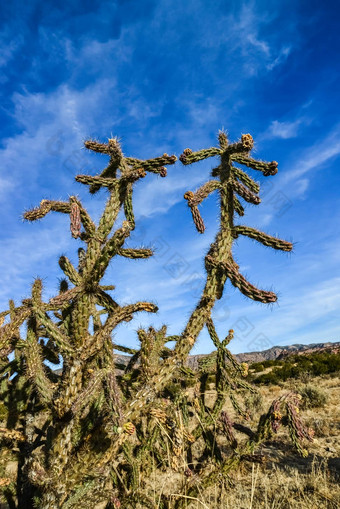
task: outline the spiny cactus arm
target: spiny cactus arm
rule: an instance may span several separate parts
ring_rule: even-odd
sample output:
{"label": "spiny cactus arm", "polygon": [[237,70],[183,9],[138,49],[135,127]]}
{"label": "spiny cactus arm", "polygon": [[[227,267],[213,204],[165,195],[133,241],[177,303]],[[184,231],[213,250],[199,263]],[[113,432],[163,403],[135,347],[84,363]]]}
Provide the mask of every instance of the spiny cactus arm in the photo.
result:
{"label": "spiny cactus arm", "polygon": [[103,344],[111,334],[114,328],[123,321],[127,321],[134,313],[142,311],[154,313],[158,312],[158,307],[151,303],[147,302],[139,302],[137,303],[117,308],[114,313],[109,315],[101,329],[93,335],[80,351],[82,358],[86,359],[96,354],[101,349]]}
{"label": "spiny cactus arm", "polygon": [[58,327],[51,319],[44,310],[36,305],[32,307],[33,312],[37,319],[39,324],[43,325],[47,331],[48,335],[58,346],[62,355],[65,354],[70,354],[74,353],[74,347],[70,343],[69,338],[61,332],[61,331]]}
{"label": "spiny cactus arm", "polygon": [[74,416],[78,415],[86,406],[89,411],[92,400],[93,401],[97,397],[99,393],[103,388],[102,383],[105,377],[108,373],[108,369],[104,368],[94,372],[84,389],[82,390],[73,403],[71,407],[71,411]]}
{"label": "spiny cactus arm", "polygon": [[220,182],[217,180],[213,180],[208,182],[203,185],[194,193],[189,191],[184,194],[184,198],[188,201],[188,206],[190,207],[194,223],[199,233],[204,233],[205,229],[204,223],[202,219],[199,211],[197,205],[201,203],[206,197],[214,191],[220,188]]}
{"label": "spiny cactus arm", "polygon": [[232,179],[231,184],[232,189],[247,202],[257,205],[261,203],[261,201],[260,197],[253,193],[246,187],[240,183],[235,179]]}
{"label": "spiny cactus arm", "polygon": [[130,248],[122,248],[117,251],[117,254],[124,257],[132,259],[147,258],[153,256],[154,252],[150,249],[146,248],[142,248],[138,249],[138,248],[134,249]]}
{"label": "spiny cactus arm", "polygon": [[276,174],[278,170],[278,164],[276,161],[268,162],[258,161],[252,158],[246,156],[242,154],[235,153],[231,155],[231,159],[236,162],[251,168],[262,172],[264,176],[272,176]]}
{"label": "spiny cactus arm", "polygon": [[207,321],[207,328],[211,339],[212,339],[213,343],[217,350],[222,349],[224,355],[229,361],[235,370],[241,375],[242,373],[242,369],[237,361],[231,353],[226,347],[229,342],[233,339],[234,335],[234,331],[231,329],[226,337],[221,343],[218,337],[215,327],[211,318],[211,316]]}
{"label": "spiny cactus arm", "polygon": [[70,214],[71,210],[71,206],[69,202],[53,201],[44,199],[40,203],[39,207],[37,207],[25,212],[23,215],[23,219],[30,221],[34,221],[42,218],[47,215],[50,211],[55,211],[67,214]]}
{"label": "spiny cactus arm", "polygon": [[[109,139],[108,145],[90,141],[85,142],[85,147],[91,150],[110,155],[111,157],[110,165],[103,171],[100,177],[115,177],[115,170],[119,167],[122,171],[122,175],[130,173],[134,173],[137,169],[137,175],[139,172],[139,177],[144,175],[140,174],[140,170],[147,171],[160,174],[162,177],[166,177],[166,168],[164,168],[164,164],[174,164],[177,159],[176,156],[170,156],[167,154],[163,154],[163,156],[157,158],[146,160],[142,160],[134,158],[125,158],[123,155],[117,139]],[[94,193],[100,188],[100,184],[91,184],[90,192]]]}
{"label": "spiny cactus arm", "polygon": [[244,216],[245,212],[245,211],[242,205],[236,196],[234,194],[233,199],[233,207],[236,213],[240,216]]}
{"label": "spiny cactus arm", "polygon": [[77,286],[81,284],[82,283],[82,279],[78,272],[67,257],[63,255],[59,259],[59,265],[65,274],[73,284]]}
{"label": "spiny cactus arm", "polygon": [[233,407],[237,413],[247,420],[249,420],[249,415],[241,406],[237,400],[234,393],[231,390],[229,393],[229,397]]}
{"label": "spiny cactus arm", "polygon": [[141,160],[139,159],[126,157],[125,159],[126,163],[134,168],[139,167],[146,171],[160,174],[161,178],[166,176],[166,168],[164,168],[164,165],[172,165],[177,161],[177,157],[174,155],[170,156],[166,153],[161,156],[156,158],[145,160]]}
{"label": "spiny cactus arm", "polygon": [[216,349],[218,349],[221,345],[221,343],[219,339],[213,322],[211,318],[211,316],[208,317],[206,324],[210,337],[211,338]]}
{"label": "spiny cactus arm", "polygon": [[130,230],[134,230],[134,219],[132,207],[131,194],[132,191],[131,184],[120,179],[119,184],[110,190],[110,196],[106,204],[105,209],[100,219],[97,231],[96,236],[103,244],[112,229],[112,228],[117,218],[117,216],[122,205],[125,204],[125,211],[132,221],[130,224]]}
{"label": "spiny cactus arm", "polygon": [[134,314],[134,313],[142,311],[153,313],[155,313],[159,310],[157,306],[149,302],[136,302],[138,303],[128,305],[123,307],[116,311],[114,315],[109,315],[103,327],[107,330],[112,331],[114,327]]}
{"label": "spiny cactus arm", "polygon": [[133,355],[139,352],[139,350],[127,347],[122,345],[119,345],[115,343],[113,345],[113,349],[116,350]]}
{"label": "spiny cactus arm", "polygon": [[241,141],[228,145],[227,138],[223,136],[219,136],[220,148],[214,147],[194,152],[190,149],[185,149],[179,158],[182,163],[186,165],[214,156],[224,154],[229,156],[233,154],[248,152],[253,148],[253,140],[250,134],[246,134],[241,136]]}
{"label": "spiny cactus arm", "polygon": [[103,249],[100,255],[94,264],[93,269],[91,275],[91,280],[98,281],[102,278],[111,259],[115,255],[122,246],[130,234],[132,226],[128,221],[124,221],[122,227],[115,232],[112,238],[108,240]]}
{"label": "spiny cactus arm", "polygon": [[130,224],[131,226],[131,230],[135,230],[135,218],[133,209],[132,196],[132,184],[128,184],[125,195],[124,204],[124,212],[126,219]]}
{"label": "spiny cactus arm", "polygon": [[238,379],[235,382],[238,388],[246,389],[247,390],[253,394],[257,394],[258,392],[255,387],[244,380]]}
{"label": "spiny cactus arm", "polygon": [[80,175],[76,175],[75,180],[79,183],[81,183],[85,185],[96,186],[112,188],[117,185],[118,185],[118,180],[119,179],[106,177],[92,176],[85,174],[78,174]]}
{"label": "spiny cactus arm", "polygon": [[[199,233],[203,234],[205,230],[205,227],[204,222],[201,216],[198,207],[195,205],[191,205],[190,208],[193,220],[197,230]],[[188,196],[189,193],[187,193],[184,195],[185,199],[187,195]]]}
{"label": "spiny cactus arm", "polygon": [[[12,351],[13,347],[13,343],[20,339],[19,328],[25,321],[29,317],[31,310],[26,306],[21,306],[17,308],[11,313],[12,317],[10,322],[4,325],[0,329],[0,357],[6,356]],[[7,315],[10,312],[6,312]]]}
{"label": "spiny cactus arm", "polygon": [[87,140],[83,143],[86,149],[99,153],[110,155],[113,159],[118,160],[122,157],[122,155],[119,144],[117,138],[108,139],[108,144],[100,143],[93,140]]}
{"label": "spiny cactus arm", "polygon": [[180,155],[179,159],[184,165],[188,165],[198,161],[203,160],[207,158],[216,156],[221,154],[222,152],[223,151],[219,148],[215,147],[212,147],[208,149],[203,149],[199,151],[194,152],[190,149],[189,148],[185,149],[181,155]]}
{"label": "spiny cactus arm", "polygon": [[254,181],[249,175],[240,169],[235,167],[232,167],[232,172],[233,176],[237,178],[239,180],[254,193],[258,194],[260,190],[260,188],[259,184]]}
{"label": "spiny cactus arm", "polygon": [[16,359],[9,361],[7,356],[2,359],[0,359],[0,373],[1,381],[2,383],[5,379],[7,380],[17,371],[18,367],[18,360]]}
{"label": "spiny cactus arm", "polygon": [[75,196],[71,196],[69,202],[65,202],[48,200],[42,200],[39,207],[34,208],[31,210],[24,213],[23,218],[29,221],[34,221],[42,218],[52,211],[60,212],[66,214],[70,214],[71,222],[71,233],[77,239],[80,235],[80,228],[82,223],[87,234],[92,236],[95,230],[95,226],[79,200]]}
{"label": "spiny cactus arm", "polygon": [[138,361],[140,357],[140,350],[138,350],[130,357],[129,361],[124,370],[124,374],[126,375],[130,373],[134,368],[135,365]]}
{"label": "spiny cactus arm", "polygon": [[232,260],[225,262],[217,262],[210,256],[206,257],[207,262],[216,267],[220,267],[221,270],[223,270],[234,286],[238,288],[244,295],[254,300],[264,303],[272,303],[277,301],[277,297],[275,293],[261,290],[258,289],[250,283],[239,273],[238,269],[238,265]]}
{"label": "spiny cactus arm", "polygon": [[28,322],[25,350],[27,366],[27,376],[30,381],[33,382],[35,388],[39,395],[41,401],[46,404],[50,404],[53,397],[53,385],[46,375],[45,368],[43,361],[42,349],[38,342],[38,337],[36,331],[36,321],[31,317]]}
{"label": "spiny cactus arm", "polygon": [[[74,300],[83,290],[83,288],[81,287],[76,286],[76,287],[70,289],[50,299],[49,303],[53,306],[57,306],[61,309],[65,308],[69,306],[70,301]],[[57,313],[54,313],[56,317],[57,318],[62,320],[64,318]]]}
{"label": "spiny cactus arm", "polygon": [[[146,174],[143,168],[137,168],[125,172],[118,178],[115,176],[110,177],[98,176],[92,176],[85,174],[80,174],[75,177],[75,180],[80,183],[94,187],[106,187],[110,189],[110,190],[124,181],[129,182],[133,182],[141,178],[145,178]],[[103,175],[103,171],[101,175]]]}
{"label": "spiny cactus arm", "polygon": [[7,311],[2,311],[0,314],[0,327],[2,327],[5,319],[8,314],[10,314],[10,310],[5,310]]}
{"label": "spiny cactus arm", "polygon": [[123,200],[120,199],[119,186],[115,186],[114,188],[110,189],[110,195],[108,199],[103,213],[100,219],[97,231],[97,236],[104,241],[111,230],[115,222],[121,206]]}
{"label": "spiny cactus arm", "polygon": [[115,288],[115,285],[100,285],[100,288],[105,291],[111,291],[115,290],[116,286]]}
{"label": "spiny cactus arm", "polygon": [[42,352],[43,358],[47,360],[53,364],[58,364],[59,362],[59,352],[57,347],[55,343],[50,339],[48,339],[47,343],[41,342],[40,344]]}
{"label": "spiny cactus arm", "polygon": [[166,326],[157,332],[154,328],[151,327],[146,331],[140,328],[137,332],[140,343],[140,365],[141,375],[144,382],[150,379],[151,376],[157,372],[159,366],[159,362],[161,351],[164,345],[166,332]]}
{"label": "spiny cactus arm", "polygon": [[235,238],[239,235],[243,235],[262,243],[264,245],[272,248],[278,250],[289,252],[293,250],[293,244],[287,241],[271,236],[260,231],[254,228],[238,225],[240,226],[234,226],[232,233]]}
{"label": "spiny cactus arm", "polygon": [[122,426],[124,419],[122,399],[121,391],[117,382],[115,371],[115,367],[114,362],[112,368],[107,374],[104,380],[105,401],[109,409],[111,421],[115,425]]}
{"label": "spiny cactus arm", "polygon": [[202,201],[208,197],[212,192],[221,188],[220,180],[211,180],[202,185],[197,191],[193,192],[189,191],[185,193],[184,197],[188,202],[188,206],[190,207],[199,205]]}
{"label": "spiny cactus arm", "polygon": [[104,307],[106,312],[110,314],[116,312],[120,307],[119,305],[109,294],[105,292],[100,288],[98,288],[95,294],[96,299],[96,303],[100,306]]}
{"label": "spiny cactus arm", "polygon": [[[103,144],[93,141],[89,140],[84,143],[86,148],[93,151],[110,155],[110,160],[109,164],[101,173],[99,177],[105,179],[107,178],[112,180],[116,179],[117,171],[123,160],[123,156],[121,148],[117,138],[113,138],[108,140],[108,144]],[[91,185],[89,190],[91,194],[95,194],[100,189],[102,184],[98,180],[92,183],[88,182]]]}

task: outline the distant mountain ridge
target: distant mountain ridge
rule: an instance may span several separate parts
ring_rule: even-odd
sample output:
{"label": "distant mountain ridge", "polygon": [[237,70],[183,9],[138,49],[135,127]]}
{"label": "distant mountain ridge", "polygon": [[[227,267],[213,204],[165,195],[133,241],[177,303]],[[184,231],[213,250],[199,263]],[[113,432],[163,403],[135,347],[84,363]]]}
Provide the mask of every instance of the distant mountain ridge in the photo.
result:
{"label": "distant mountain ridge", "polygon": [[306,345],[302,344],[296,344],[285,346],[275,346],[269,349],[259,352],[253,352],[236,354],[235,357],[241,362],[259,362],[267,360],[283,359],[291,355],[306,355],[312,353],[327,351],[334,353],[340,352],[340,342],[326,342],[324,343],[315,343]]}
{"label": "distant mountain ridge", "polygon": [[[245,362],[249,363],[260,362],[267,360],[284,359],[292,355],[306,355],[312,353],[327,351],[327,352],[338,353],[340,350],[340,342],[327,342],[323,343],[317,343],[305,345],[301,344],[296,344],[285,346],[274,346],[271,348],[263,351],[259,351],[234,354],[234,357],[240,362]],[[212,354],[198,354],[188,356],[187,364],[191,369],[196,370],[198,369],[198,362],[205,357],[207,357]],[[125,366],[126,366],[130,358],[128,355],[117,354],[117,362]],[[59,369],[55,371],[59,374],[63,370]]]}
{"label": "distant mountain ridge", "polygon": [[[291,355],[304,355],[317,352],[328,351],[335,353],[340,352],[340,342],[326,342],[324,343],[317,343],[305,345],[303,344],[296,344],[285,346],[274,346],[266,350],[234,354],[234,357],[240,362],[245,362],[249,363],[260,362],[267,360],[283,359]],[[189,356],[187,364],[193,370],[198,369],[198,361],[212,354],[200,354]]]}

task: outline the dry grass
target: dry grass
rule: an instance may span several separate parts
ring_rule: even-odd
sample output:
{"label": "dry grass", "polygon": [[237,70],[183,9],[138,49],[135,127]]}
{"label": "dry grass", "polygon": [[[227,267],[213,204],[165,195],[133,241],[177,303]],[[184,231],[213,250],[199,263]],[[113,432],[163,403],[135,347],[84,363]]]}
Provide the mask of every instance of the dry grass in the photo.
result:
{"label": "dry grass", "polygon": [[[340,509],[340,403],[338,397],[340,385],[340,378],[318,377],[308,382],[327,394],[327,401],[324,408],[309,409],[303,412],[304,421],[315,431],[314,443],[306,445],[310,455],[306,458],[299,457],[286,436],[279,432],[276,440],[263,445],[259,450],[267,459],[264,465],[242,464],[241,470],[230,475],[228,485],[217,485],[209,490],[202,490],[197,500],[187,499],[187,509],[200,509],[204,508],[215,509],[291,509]],[[302,384],[298,384],[294,381],[290,381],[280,386],[263,386],[258,389],[261,397],[247,403],[253,404],[253,424],[257,421],[259,413],[270,406],[273,399],[290,390],[297,390]],[[168,493],[175,481],[174,474],[168,474],[163,481]],[[155,481],[154,491],[159,494],[163,487]],[[232,415],[233,411],[232,406],[228,404],[227,411]],[[210,398],[214,399],[214,391],[210,390]]]}

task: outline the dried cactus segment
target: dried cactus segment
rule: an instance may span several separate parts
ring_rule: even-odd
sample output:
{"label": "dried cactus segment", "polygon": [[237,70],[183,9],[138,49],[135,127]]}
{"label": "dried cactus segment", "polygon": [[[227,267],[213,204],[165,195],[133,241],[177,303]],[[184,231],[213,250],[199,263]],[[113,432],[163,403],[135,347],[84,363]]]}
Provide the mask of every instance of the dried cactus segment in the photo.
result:
{"label": "dried cactus segment", "polygon": [[205,230],[205,225],[203,220],[198,209],[199,208],[195,206],[191,206],[193,207],[190,207],[192,215],[193,220],[196,228],[199,233],[203,234]]}
{"label": "dried cactus segment", "polygon": [[222,411],[220,417],[220,421],[222,425],[224,433],[227,438],[228,441],[233,449],[237,449],[238,443],[234,434],[233,429],[233,424],[234,424],[228,415],[225,411]]}
{"label": "dried cactus segment", "polygon": [[70,229],[72,237],[76,239],[80,237],[81,229],[81,224],[80,209],[78,203],[71,196],[70,201],[70,209],[71,207],[70,216]]}
{"label": "dried cactus segment", "polygon": [[250,203],[257,205],[261,203],[261,201],[260,197],[253,193],[235,179],[233,179],[231,183],[231,185],[234,191],[245,200]]}

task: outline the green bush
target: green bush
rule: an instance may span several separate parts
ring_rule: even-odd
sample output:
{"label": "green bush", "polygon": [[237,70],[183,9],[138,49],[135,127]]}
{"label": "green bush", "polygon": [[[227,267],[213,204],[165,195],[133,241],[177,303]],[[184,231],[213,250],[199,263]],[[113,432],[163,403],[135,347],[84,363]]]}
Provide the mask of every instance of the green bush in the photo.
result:
{"label": "green bush", "polygon": [[326,394],[321,390],[314,386],[310,385],[304,385],[298,392],[302,398],[301,404],[301,408],[305,409],[310,408],[320,408],[324,407],[328,399]]}
{"label": "green bush", "polygon": [[261,372],[265,370],[265,368],[263,364],[255,363],[257,364],[252,365],[252,369],[253,369],[255,373],[257,373]]}
{"label": "green bush", "polygon": [[261,393],[256,392],[251,394],[245,398],[245,404],[246,410],[250,412],[251,414],[259,412],[263,409],[263,397]]}
{"label": "green bush", "polygon": [[[263,362],[263,367],[273,367],[272,371],[259,376],[254,379],[255,382],[259,384],[267,384],[276,383],[288,380],[292,378],[307,381],[310,376],[317,376],[336,373],[340,371],[340,353],[324,352],[319,353],[317,352],[309,355],[294,355],[288,358],[284,361],[280,360],[278,361],[272,360]],[[259,367],[261,363],[254,363],[251,367],[256,372],[260,372]]]}

